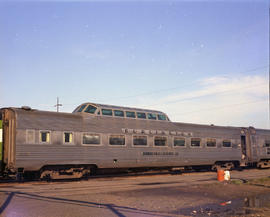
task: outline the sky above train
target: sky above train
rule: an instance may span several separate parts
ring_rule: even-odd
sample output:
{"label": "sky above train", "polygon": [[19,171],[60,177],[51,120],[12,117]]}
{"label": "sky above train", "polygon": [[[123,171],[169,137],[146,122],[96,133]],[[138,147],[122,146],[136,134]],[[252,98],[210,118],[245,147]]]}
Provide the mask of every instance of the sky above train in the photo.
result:
{"label": "sky above train", "polygon": [[90,102],[160,110],[168,114],[172,121],[221,125],[248,126],[263,128],[269,128],[268,82],[269,66],[269,0],[247,1],[164,1],[129,1],[69,1],[65,0],[51,1],[26,1],[0,0],[0,107],[6,107],[27,105],[37,109],[55,111],[56,98],[60,97],[60,111],[71,112],[81,103]]}

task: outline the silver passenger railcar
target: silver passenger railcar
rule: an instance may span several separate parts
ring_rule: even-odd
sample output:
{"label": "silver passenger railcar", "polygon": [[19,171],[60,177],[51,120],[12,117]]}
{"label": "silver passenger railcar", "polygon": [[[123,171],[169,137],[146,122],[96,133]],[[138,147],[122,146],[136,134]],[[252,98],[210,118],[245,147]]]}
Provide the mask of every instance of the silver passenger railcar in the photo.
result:
{"label": "silver passenger railcar", "polygon": [[194,168],[207,167],[215,168],[221,166],[228,168],[255,164],[259,167],[268,167],[270,156],[270,131],[252,128],[226,127],[180,123],[171,122],[166,114],[159,111],[88,103],[84,103],[76,108],[73,113],[62,113],[34,110],[26,107],[22,108],[1,108],[3,135],[3,143],[1,165],[3,174],[35,174],[41,178],[48,177],[54,178],[81,177],[101,168],[127,169],[148,168],[169,168],[190,167]]}

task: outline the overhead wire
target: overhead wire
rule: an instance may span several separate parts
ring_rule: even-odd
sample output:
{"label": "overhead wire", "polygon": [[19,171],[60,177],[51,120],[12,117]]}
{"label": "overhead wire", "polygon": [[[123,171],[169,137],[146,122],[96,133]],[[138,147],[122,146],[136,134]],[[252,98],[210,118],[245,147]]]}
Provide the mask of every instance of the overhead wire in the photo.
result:
{"label": "overhead wire", "polygon": [[250,104],[262,102],[268,102],[268,99],[264,99],[262,100],[252,101],[239,103],[233,104],[229,104],[221,106],[215,107],[210,107],[194,111],[179,113],[175,113],[172,115],[176,116],[185,115],[189,114],[196,113],[203,111],[210,111],[219,109],[223,109],[228,107],[235,106]]}
{"label": "overhead wire", "polygon": [[[113,100],[117,100],[133,98],[141,96],[151,95],[163,92],[174,90],[181,89],[185,87],[193,86],[194,84],[202,82],[200,81],[202,80],[198,80],[184,84],[183,85],[174,87],[161,89],[150,91],[149,91],[142,93],[133,95],[118,97],[112,98],[112,96],[109,100],[109,101]],[[256,71],[260,69],[268,68],[270,66],[268,65],[265,65],[261,66],[254,68],[239,72],[238,74],[243,73],[249,72]],[[69,103],[65,104],[65,103],[62,105],[77,105],[83,103],[81,102],[75,103],[75,102],[73,103]],[[229,74],[222,74],[224,75],[220,75],[220,77],[229,77]],[[102,101],[104,101],[103,99]],[[157,105],[156,103],[155,105]]]}
{"label": "overhead wire", "polygon": [[[254,87],[265,85],[267,84],[264,81],[263,83],[259,83],[255,85],[249,85],[244,87],[232,89],[230,90],[221,91],[207,94],[198,96],[184,98],[182,99],[170,101],[167,101],[161,104],[170,104],[171,104],[180,102],[193,100],[198,99],[204,98],[205,97],[214,96],[220,94],[228,93],[233,92],[235,91],[244,89]],[[150,107],[151,106],[155,106],[160,105],[160,103],[158,104],[156,104],[146,105]]]}

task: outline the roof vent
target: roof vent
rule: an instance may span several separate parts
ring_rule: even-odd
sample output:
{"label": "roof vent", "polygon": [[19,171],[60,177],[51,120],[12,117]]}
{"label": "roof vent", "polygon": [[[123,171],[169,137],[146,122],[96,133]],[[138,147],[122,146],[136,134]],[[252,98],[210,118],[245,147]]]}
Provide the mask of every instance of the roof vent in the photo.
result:
{"label": "roof vent", "polygon": [[31,107],[27,106],[22,106],[21,108],[25,110],[31,110]]}

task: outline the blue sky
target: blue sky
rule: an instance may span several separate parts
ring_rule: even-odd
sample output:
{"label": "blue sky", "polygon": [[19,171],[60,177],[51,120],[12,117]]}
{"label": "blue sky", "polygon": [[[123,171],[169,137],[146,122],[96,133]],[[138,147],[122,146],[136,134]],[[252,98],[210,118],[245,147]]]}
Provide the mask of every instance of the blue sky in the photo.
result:
{"label": "blue sky", "polygon": [[269,1],[124,1],[2,1],[0,3],[0,74],[1,78],[0,95],[0,107],[29,105],[34,108],[48,110],[55,110],[56,97],[59,96],[63,106],[60,111],[71,112],[77,105],[87,101],[109,104],[140,107],[161,110],[167,113],[173,121],[242,126],[269,127],[268,108],[269,25]]}

